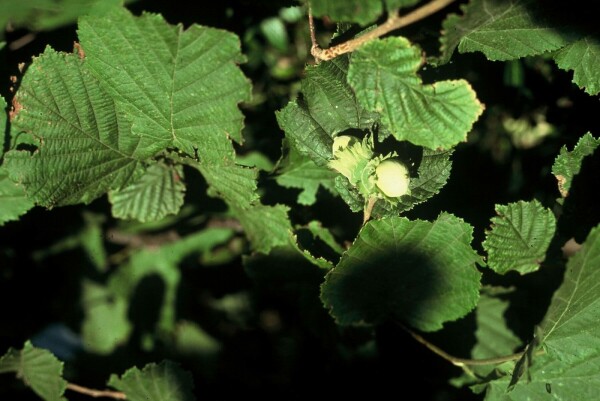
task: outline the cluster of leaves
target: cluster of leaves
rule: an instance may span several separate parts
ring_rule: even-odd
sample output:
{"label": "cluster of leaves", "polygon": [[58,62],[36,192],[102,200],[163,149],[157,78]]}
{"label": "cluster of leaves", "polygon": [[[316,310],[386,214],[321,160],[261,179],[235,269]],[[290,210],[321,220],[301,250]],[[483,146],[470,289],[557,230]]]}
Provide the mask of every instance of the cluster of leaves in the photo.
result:
{"label": "cluster of leaves", "polygon": [[[470,350],[472,358],[498,358],[526,349],[517,357],[483,367],[476,364],[456,381],[485,393],[485,401],[543,399],[550,393],[560,399],[592,397],[600,367],[600,345],[597,337],[600,294],[596,289],[600,251],[600,226],[593,220],[574,235],[573,187],[581,187],[585,168],[600,143],[591,133],[585,134],[572,150],[563,147],[552,167],[561,197],[550,207],[535,199],[498,205],[482,244],[473,246],[475,226],[442,209],[433,220],[406,217],[407,213],[440,192],[450,178],[451,157],[485,110],[468,81],[454,78],[426,84],[419,74],[425,62],[421,48],[400,35],[369,41],[350,54],[305,67],[298,95],[275,114],[284,136],[283,155],[275,167],[261,163],[279,187],[300,189],[292,207],[283,203],[268,204],[259,180],[259,162],[245,158],[244,117],[239,104],[251,102],[251,83],[238,66],[245,61],[236,34],[199,25],[169,25],[161,15],[145,13],[137,17],[120,5],[88,1],[78,24],[78,40],[71,54],[49,48],[32,60],[18,81],[9,112],[0,116],[0,125],[8,127],[0,168],[0,224],[18,219],[36,205],[48,208],[89,203],[107,194],[113,218],[141,222],[132,234],[166,226],[194,212],[215,223],[153,246],[142,244],[110,257],[101,238],[103,219],[87,214],[85,230],[76,234],[72,246],[84,248],[93,261],[97,276],[82,283],[83,318],[80,333],[88,352],[108,356],[141,330],[143,347],[152,348],[156,340],[177,346],[186,335],[214,345],[202,328],[179,318],[175,305],[182,282],[180,266],[191,257],[199,264],[223,264],[241,255],[247,274],[260,286],[280,285],[299,301],[328,311],[337,325],[375,327],[389,320],[422,332],[435,332],[472,313],[477,320],[476,343]],[[591,96],[600,93],[599,37],[566,23],[559,25],[550,11],[539,11],[534,1],[473,0],[462,7],[462,15],[449,14],[442,25],[441,55],[429,58],[430,68],[448,63],[454,52],[482,52],[488,60],[510,60],[550,52],[559,68],[574,71],[574,82]],[[317,207],[321,187],[354,212],[362,211],[366,201],[355,187],[328,167],[334,138],[338,135],[374,136],[376,154],[397,153],[410,170],[410,193],[393,203],[377,201],[368,221],[346,247],[320,221],[294,216],[295,209]],[[504,317],[508,305],[505,288],[482,285],[482,276],[527,275],[546,269],[564,269],[564,277],[535,333],[531,323],[527,343],[513,334]],[[175,364],[167,361],[111,376],[107,384],[133,400],[192,400],[192,378]],[[62,400],[69,385],[62,377],[63,365],[49,352],[26,342],[22,350],[10,349],[0,360],[0,372],[14,372],[44,400]],[[388,11],[418,6],[419,0],[313,0],[313,15],[368,26]],[[128,315],[142,281],[158,276],[164,297],[156,307],[157,324],[151,329],[135,327]],[[261,30],[278,51],[286,51],[283,17],[263,21]],[[209,211],[209,198],[186,199],[185,191],[194,193],[198,175],[205,182],[207,194],[225,205],[220,212]],[[573,236],[582,245],[568,261],[555,256],[558,248]],[[12,22],[35,29],[49,29],[42,18],[14,14]],[[340,24],[332,44],[355,34],[346,24]]]}

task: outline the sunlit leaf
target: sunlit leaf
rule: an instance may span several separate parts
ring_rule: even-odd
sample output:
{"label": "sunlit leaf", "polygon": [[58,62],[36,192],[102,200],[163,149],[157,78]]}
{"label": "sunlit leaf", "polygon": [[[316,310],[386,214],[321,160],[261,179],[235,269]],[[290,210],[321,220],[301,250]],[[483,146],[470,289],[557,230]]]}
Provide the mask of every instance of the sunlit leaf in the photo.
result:
{"label": "sunlit leaf", "polygon": [[353,55],[348,73],[348,81],[353,88],[360,104],[368,110],[381,113],[381,121],[397,140],[405,140],[417,145],[424,146],[434,150],[440,148],[448,149],[465,140],[474,123],[483,111],[483,106],[477,99],[471,86],[465,80],[454,80],[440,81],[424,86],[417,72],[423,61],[420,49],[402,37],[391,37],[385,39],[372,41],[360,47]]}
{"label": "sunlit leaf", "polygon": [[545,255],[556,228],[556,220],[552,212],[541,205],[537,200],[529,202],[522,201],[505,205],[496,205],[496,216],[491,219],[492,227],[487,233],[483,246],[488,255],[487,263],[489,267],[498,273],[503,274],[513,270],[523,274],[532,272],[537,270],[545,259]]}

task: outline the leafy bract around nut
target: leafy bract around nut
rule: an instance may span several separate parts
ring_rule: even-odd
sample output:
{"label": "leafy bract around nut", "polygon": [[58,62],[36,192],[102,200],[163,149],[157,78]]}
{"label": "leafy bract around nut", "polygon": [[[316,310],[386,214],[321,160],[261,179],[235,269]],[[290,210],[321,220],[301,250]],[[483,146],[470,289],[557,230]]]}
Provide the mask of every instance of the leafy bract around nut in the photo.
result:
{"label": "leafy bract around nut", "polygon": [[361,141],[351,136],[342,135],[335,138],[332,149],[334,159],[329,162],[329,166],[343,175],[364,196],[365,200],[372,199],[385,199],[391,203],[395,203],[400,196],[409,194],[410,177],[406,166],[400,162],[391,158],[397,156],[395,152],[384,156],[375,156],[373,148],[373,141],[371,136],[367,136]]}

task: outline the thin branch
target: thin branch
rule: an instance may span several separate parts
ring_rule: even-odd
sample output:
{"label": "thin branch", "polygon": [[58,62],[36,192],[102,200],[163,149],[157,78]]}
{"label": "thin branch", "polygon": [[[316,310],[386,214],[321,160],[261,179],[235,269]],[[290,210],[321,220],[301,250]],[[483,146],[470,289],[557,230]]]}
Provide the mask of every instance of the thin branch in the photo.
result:
{"label": "thin branch", "polygon": [[[417,333],[398,322],[397,323],[399,326],[413,337],[417,341],[436,354],[454,365],[468,370],[468,366],[480,366],[495,365],[510,361],[515,361],[519,359],[523,356],[524,352],[521,352],[509,355],[499,357],[482,359],[471,359],[455,357],[449,354],[437,346],[431,343]],[[536,353],[536,355],[540,355],[545,352],[541,350]]]}
{"label": "thin branch", "polygon": [[117,391],[103,390],[92,389],[88,388],[72,383],[67,383],[67,389],[82,394],[90,396],[94,398],[98,398],[102,397],[111,398],[119,400],[127,400],[125,393]]}
{"label": "thin branch", "polygon": [[311,5],[309,1],[308,3],[308,12],[309,28],[312,46],[311,47],[311,54],[313,54],[313,56],[316,49],[320,49],[316,39],[315,29],[314,22]]}
{"label": "thin branch", "polygon": [[365,205],[364,209],[363,220],[363,225],[365,225],[369,219],[370,219],[373,208],[378,198],[374,197],[370,197]]}
{"label": "thin branch", "polygon": [[317,61],[326,60],[330,60],[340,55],[354,51],[359,47],[365,43],[393,31],[416,22],[444,8],[455,0],[433,0],[428,3],[406,15],[400,16],[397,11],[390,12],[389,16],[386,22],[374,29],[354,39],[349,40],[333,47],[326,49],[321,49],[316,42],[314,31],[314,26],[312,12],[309,4],[308,11],[309,23],[311,34],[311,39],[313,43],[311,53]]}

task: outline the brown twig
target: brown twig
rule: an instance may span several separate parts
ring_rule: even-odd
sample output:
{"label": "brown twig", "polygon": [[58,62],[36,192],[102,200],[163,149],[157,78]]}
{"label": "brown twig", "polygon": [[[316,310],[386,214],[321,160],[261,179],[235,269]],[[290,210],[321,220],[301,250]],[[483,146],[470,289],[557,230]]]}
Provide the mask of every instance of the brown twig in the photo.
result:
{"label": "brown twig", "polygon": [[67,383],[67,389],[82,394],[97,398],[103,397],[116,399],[121,400],[126,400],[127,398],[125,393],[117,391],[92,389],[75,384],[71,383]]}
{"label": "brown twig", "polygon": [[365,205],[364,209],[363,220],[363,225],[365,225],[369,219],[370,219],[373,208],[378,198],[374,197],[370,197]]}
{"label": "brown twig", "polygon": [[365,43],[393,31],[416,22],[436,12],[450,4],[456,0],[433,0],[428,3],[409,13],[401,17],[397,11],[390,12],[388,20],[381,25],[354,39],[349,40],[333,47],[326,49],[320,48],[316,42],[312,12],[309,2],[308,9],[309,25],[312,44],[311,53],[318,63],[320,61],[330,60],[340,55],[354,51],[359,47]]}
{"label": "brown twig", "polygon": [[[510,361],[515,361],[519,359],[523,356],[523,352],[513,354],[499,357],[482,359],[471,359],[455,357],[428,341],[420,335],[398,322],[397,323],[402,329],[408,333],[417,341],[436,354],[454,365],[464,369],[470,366],[482,366],[495,365]],[[536,354],[544,354],[543,349]]]}

